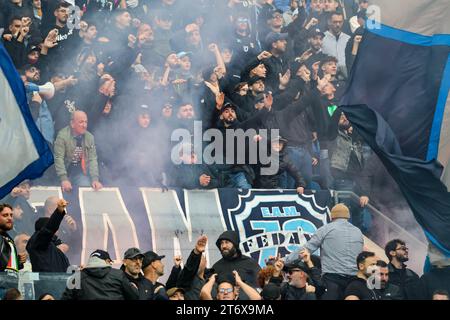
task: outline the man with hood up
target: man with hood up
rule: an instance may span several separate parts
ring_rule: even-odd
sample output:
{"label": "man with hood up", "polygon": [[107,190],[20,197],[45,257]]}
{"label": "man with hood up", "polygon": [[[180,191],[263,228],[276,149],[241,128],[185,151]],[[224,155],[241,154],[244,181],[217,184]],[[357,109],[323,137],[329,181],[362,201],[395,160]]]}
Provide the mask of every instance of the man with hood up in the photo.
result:
{"label": "man with hood up", "polygon": [[95,250],[90,256],[88,263],[80,273],[80,284],[79,289],[76,288],[72,289],[66,288],[62,296],[61,300],[137,300],[139,297],[138,289],[129,281],[121,270],[114,269],[111,264],[112,262],[108,252],[101,250]]}
{"label": "man with hood up", "polygon": [[260,267],[257,262],[250,257],[244,256],[239,248],[239,234],[235,231],[226,231],[221,234],[216,242],[217,246],[221,252],[223,258],[216,262],[213,266],[214,273],[217,273],[219,277],[229,275],[227,276],[233,275],[232,271],[237,271],[243,281],[253,287],[257,287],[257,275],[261,268]]}

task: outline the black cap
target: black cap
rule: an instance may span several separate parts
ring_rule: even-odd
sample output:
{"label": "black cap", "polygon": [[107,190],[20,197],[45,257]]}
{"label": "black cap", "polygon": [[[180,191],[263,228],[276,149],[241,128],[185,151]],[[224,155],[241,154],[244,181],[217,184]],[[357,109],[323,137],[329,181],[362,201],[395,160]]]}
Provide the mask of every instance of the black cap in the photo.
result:
{"label": "black cap", "polygon": [[279,136],[275,136],[271,139],[272,143],[274,141],[279,141],[285,143],[289,142],[287,141],[289,140],[282,138],[284,137]]}
{"label": "black cap", "polygon": [[166,257],[164,256],[166,255],[161,255],[161,256],[152,251],[148,251],[143,254],[144,257],[142,265],[142,269],[146,268],[149,265],[154,261],[160,260]]}
{"label": "black cap", "polygon": [[268,46],[269,46],[273,43],[279,40],[287,40],[288,38],[288,33],[281,33],[271,32],[266,36],[265,41]]}
{"label": "black cap", "polygon": [[273,283],[267,283],[269,284],[265,285],[261,293],[263,300],[276,300],[280,298],[281,294],[281,292],[280,287]]}
{"label": "black cap", "polygon": [[220,113],[223,113],[226,109],[230,109],[229,108],[234,110],[235,111],[237,110],[237,106],[230,102],[225,102],[223,106],[220,111]]}
{"label": "black cap", "polygon": [[308,34],[308,38],[312,38],[318,35],[322,36],[323,37],[325,36],[324,32],[323,32],[318,28],[311,28],[313,29],[309,30]]}
{"label": "black cap", "polygon": [[257,82],[257,81],[262,80],[264,81],[265,79],[264,77],[254,76],[255,77],[251,77],[247,82],[248,85],[250,86]]}
{"label": "black cap", "polygon": [[150,107],[148,105],[144,104],[141,104],[135,108],[135,112],[140,115],[143,114],[148,114],[152,113],[150,111]]}
{"label": "black cap", "polygon": [[302,261],[302,260],[298,259],[289,264],[286,264],[283,269],[283,271],[288,271],[296,268],[300,269],[305,272],[308,272],[309,270],[308,266]]}
{"label": "black cap", "polygon": [[133,259],[139,256],[144,257],[144,256],[138,248],[130,248],[125,252],[124,257],[124,259]]}
{"label": "black cap", "polygon": [[264,102],[265,96],[265,94],[264,93],[260,93],[256,95],[255,98],[255,103],[259,103]]}
{"label": "black cap", "polygon": [[167,296],[169,297],[173,296],[176,292],[180,292],[184,294],[185,294],[185,290],[182,288],[175,287],[168,289],[166,292]]}
{"label": "black cap", "polygon": [[33,45],[29,47],[27,52],[28,54],[34,51],[38,51],[40,53],[41,50],[39,46],[35,45]]}
{"label": "black cap", "polygon": [[98,249],[91,253],[90,257],[97,257],[103,260],[112,260],[108,252],[103,250]]}

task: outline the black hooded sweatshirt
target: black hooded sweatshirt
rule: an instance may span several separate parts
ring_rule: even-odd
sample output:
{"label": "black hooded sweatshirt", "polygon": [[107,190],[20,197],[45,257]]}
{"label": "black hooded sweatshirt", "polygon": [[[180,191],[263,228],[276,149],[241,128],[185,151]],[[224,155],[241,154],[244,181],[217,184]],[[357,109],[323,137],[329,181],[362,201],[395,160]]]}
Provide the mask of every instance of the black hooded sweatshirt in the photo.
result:
{"label": "black hooded sweatshirt", "polygon": [[234,247],[237,249],[237,253],[234,257],[225,259],[223,258],[216,262],[213,266],[214,273],[217,273],[219,278],[222,276],[229,277],[233,277],[232,272],[236,270],[244,282],[248,284],[253,287],[257,287],[257,275],[261,268],[257,262],[251,258],[246,256],[243,256],[239,248],[239,236],[237,232],[233,231],[226,231],[221,234],[216,242],[217,247],[218,247],[220,251],[220,244],[221,240],[227,240],[233,243]]}

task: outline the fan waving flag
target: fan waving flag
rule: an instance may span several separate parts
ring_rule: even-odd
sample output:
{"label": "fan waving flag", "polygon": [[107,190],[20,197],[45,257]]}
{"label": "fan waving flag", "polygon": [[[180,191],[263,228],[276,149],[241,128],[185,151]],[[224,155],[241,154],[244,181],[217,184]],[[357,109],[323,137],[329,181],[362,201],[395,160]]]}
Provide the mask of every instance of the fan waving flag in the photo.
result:
{"label": "fan waving flag", "polygon": [[27,101],[25,89],[24,85],[9,56],[3,45],[0,42],[0,199],[7,195],[12,189],[22,181],[26,179],[34,179],[40,177],[53,162],[53,155],[47,143],[35,124],[32,117]]}
{"label": "fan waving flag", "polygon": [[355,128],[378,155],[400,188],[411,208],[417,221],[422,227],[429,242],[446,257],[450,259],[450,176],[449,169],[450,148],[450,0],[374,0],[370,3],[378,7],[379,17],[374,21],[369,20],[350,75],[348,88],[341,101],[341,107]]}

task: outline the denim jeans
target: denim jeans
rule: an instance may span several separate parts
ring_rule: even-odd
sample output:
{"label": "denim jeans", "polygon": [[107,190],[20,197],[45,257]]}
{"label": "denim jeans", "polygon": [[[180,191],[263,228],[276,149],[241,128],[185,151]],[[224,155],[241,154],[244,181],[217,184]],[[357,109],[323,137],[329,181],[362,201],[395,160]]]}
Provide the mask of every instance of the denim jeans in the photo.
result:
{"label": "denim jeans", "polygon": [[323,149],[321,150],[320,151],[320,159],[319,163],[320,169],[320,176],[321,184],[322,188],[326,189],[330,189],[332,187],[333,183],[333,177],[332,177],[330,164],[329,153],[327,149]]}
{"label": "denim jeans", "polygon": [[[351,215],[351,219],[349,220],[352,224],[360,229],[364,233],[370,230],[372,223],[372,217],[369,211],[366,207],[362,208],[360,207],[359,203],[355,203],[345,198],[341,201],[350,209]],[[353,191],[355,186],[355,181],[348,179],[334,179],[334,189],[340,191]]]}
{"label": "denim jeans", "polygon": [[69,176],[69,179],[72,185],[72,186],[83,187],[91,187],[91,184],[90,177],[85,175],[82,173],[78,173]]}
{"label": "denim jeans", "polygon": [[247,180],[247,179],[244,172],[236,172],[238,173],[233,173],[229,175],[230,179],[230,181],[228,185],[228,187],[232,188],[251,189],[252,187]]}
{"label": "denim jeans", "polygon": [[[312,173],[312,158],[309,152],[306,148],[300,147],[294,147],[288,146],[286,150],[288,156],[293,163],[300,172],[306,183],[308,189],[311,189]],[[283,174],[280,178],[280,184],[281,188],[286,189],[294,189],[297,187],[293,178],[288,174]]]}

